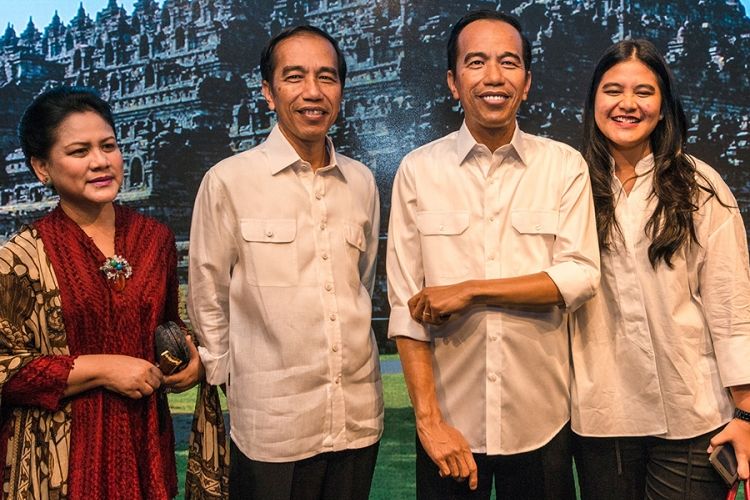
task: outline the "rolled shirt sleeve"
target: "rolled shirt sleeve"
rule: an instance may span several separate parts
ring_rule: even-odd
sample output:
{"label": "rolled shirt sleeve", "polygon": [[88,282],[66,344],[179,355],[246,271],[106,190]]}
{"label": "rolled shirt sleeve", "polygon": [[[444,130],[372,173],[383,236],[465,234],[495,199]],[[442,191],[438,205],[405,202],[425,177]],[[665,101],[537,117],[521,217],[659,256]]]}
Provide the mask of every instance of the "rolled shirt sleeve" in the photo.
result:
{"label": "rolled shirt sleeve", "polygon": [[388,334],[388,338],[407,337],[422,341],[430,341],[429,331],[411,317],[407,301],[424,287],[424,276],[420,238],[416,223],[416,213],[417,203],[413,172],[405,159],[394,178],[387,247],[387,267],[388,294],[391,310]]}
{"label": "rolled shirt sleeve", "polygon": [[556,284],[563,298],[567,309],[573,311],[596,294],[600,277],[600,266],[595,217],[588,171],[585,161],[579,156],[579,162],[571,161],[572,167],[566,178],[566,187],[561,200],[558,229],[553,248],[553,265],[543,270]]}

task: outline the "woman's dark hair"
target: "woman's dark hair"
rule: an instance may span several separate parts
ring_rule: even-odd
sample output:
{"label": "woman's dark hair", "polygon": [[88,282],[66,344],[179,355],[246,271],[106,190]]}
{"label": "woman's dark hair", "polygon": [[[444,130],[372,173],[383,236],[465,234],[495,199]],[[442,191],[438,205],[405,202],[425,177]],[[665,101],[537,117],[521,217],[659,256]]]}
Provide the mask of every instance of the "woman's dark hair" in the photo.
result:
{"label": "woman's dark hair", "polygon": [[652,196],[657,197],[657,204],[646,225],[645,230],[652,240],[647,253],[651,264],[655,268],[659,260],[672,267],[671,259],[681,247],[691,241],[697,243],[693,214],[698,208],[698,197],[701,191],[708,193],[709,197],[717,195],[708,179],[697,171],[694,161],[686,154],[687,122],[673,76],[665,60],[653,44],[647,40],[637,39],[620,41],[607,49],[595,68],[584,109],[582,153],[588,164],[591,177],[599,242],[602,249],[610,249],[615,236],[622,237],[622,232],[615,218],[615,201],[612,185],[613,174],[608,140],[596,125],[594,113],[597,91],[604,74],[616,64],[630,60],[638,60],[649,68],[655,75],[662,98],[661,113],[662,117],[649,137],[654,158]]}
{"label": "woman's dark hair", "polygon": [[51,89],[37,96],[24,112],[18,128],[18,134],[22,150],[27,164],[31,169],[31,157],[47,160],[49,153],[57,138],[57,130],[61,123],[72,113],[95,112],[115,131],[114,121],[111,108],[107,102],[100,98],[97,92],[91,88],[63,86]]}
{"label": "woman's dark hair", "polygon": [[458,37],[464,28],[475,21],[484,20],[491,20],[503,22],[513,27],[520,35],[522,42],[522,57],[525,71],[529,72],[531,68],[532,58],[531,45],[529,40],[524,33],[519,20],[512,16],[498,11],[486,9],[478,9],[467,13],[456,22],[452,28],[447,44],[447,68],[454,74],[456,74]]}
{"label": "woman's dark hair", "polygon": [[308,25],[297,25],[299,26],[287,27],[271,38],[261,52],[260,66],[262,79],[271,83],[275,66],[274,50],[279,43],[284,40],[295,35],[304,34],[308,34],[318,36],[328,41],[333,47],[336,53],[337,59],[337,71],[342,90],[344,88],[347,72],[347,67],[345,59],[338,44],[334,38],[325,31],[314,26]]}

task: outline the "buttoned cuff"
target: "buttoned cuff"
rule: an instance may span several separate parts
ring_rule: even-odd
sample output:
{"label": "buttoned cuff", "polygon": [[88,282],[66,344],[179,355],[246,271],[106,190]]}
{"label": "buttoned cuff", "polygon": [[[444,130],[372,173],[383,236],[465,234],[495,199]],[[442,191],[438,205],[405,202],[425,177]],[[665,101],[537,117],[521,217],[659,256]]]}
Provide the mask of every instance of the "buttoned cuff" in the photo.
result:
{"label": "buttoned cuff", "polygon": [[415,321],[411,316],[408,307],[401,306],[397,306],[391,309],[388,331],[388,338],[393,339],[397,337],[407,337],[416,340],[428,342],[431,340],[428,330],[423,326]]}
{"label": "buttoned cuff", "polygon": [[741,385],[750,384],[750,365],[747,360],[750,359],[750,343],[747,335],[738,335],[730,338],[718,339],[714,339],[714,351],[718,365],[719,373],[723,386],[727,388]]}
{"label": "buttoned cuff", "polygon": [[591,276],[592,271],[587,267],[571,261],[567,261],[552,266],[544,270],[556,285],[562,296],[565,303],[565,308],[570,312],[575,310],[595,295],[597,287],[598,281],[595,277]]}
{"label": "buttoned cuff", "polygon": [[198,346],[198,351],[204,366],[207,382],[212,385],[219,385],[227,383],[228,363],[228,351],[219,356],[212,355],[204,346]]}

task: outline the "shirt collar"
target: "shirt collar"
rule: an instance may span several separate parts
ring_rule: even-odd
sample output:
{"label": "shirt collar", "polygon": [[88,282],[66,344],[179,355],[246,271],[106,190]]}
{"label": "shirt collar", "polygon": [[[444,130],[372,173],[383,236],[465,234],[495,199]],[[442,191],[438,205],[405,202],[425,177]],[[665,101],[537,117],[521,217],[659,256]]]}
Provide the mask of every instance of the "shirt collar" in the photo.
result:
{"label": "shirt collar", "polygon": [[652,153],[639,160],[635,167],[636,175],[641,176],[653,169],[654,165],[654,157],[653,153]]}
{"label": "shirt collar", "polygon": [[[303,161],[281,131],[277,123],[268,136],[264,144],[268,153],[268,156],[271,167],[271,174],[274,175],[298,163]],[[333,143],[330,137],[326,136],[326,147],[329,153],[330,163],[321,170],[338,169],[346,181],[346,176],[343,170],[339,167],[335,150]]]}
{"label": "shirt collar", "polygon": [[[654,157],[653,153],[651,153],[639,160],[635,166],[635,174],[638,176],[642,176],[650,171],[654,168]],[[615,163],[614,158],[610,155],[610,169],[614,174],[615,168]]]}
{"label": "shirt collar", "polygon": [[[457,143],[457,152],[459,163],[462,165],[474,148],[479,145],[472,135],[464,121],[458,132]],[[513,135],[509,144],[516,153],[523,165],[527,164],[527,158],[525,142],[525,134],[520,128],[516,121]]]}

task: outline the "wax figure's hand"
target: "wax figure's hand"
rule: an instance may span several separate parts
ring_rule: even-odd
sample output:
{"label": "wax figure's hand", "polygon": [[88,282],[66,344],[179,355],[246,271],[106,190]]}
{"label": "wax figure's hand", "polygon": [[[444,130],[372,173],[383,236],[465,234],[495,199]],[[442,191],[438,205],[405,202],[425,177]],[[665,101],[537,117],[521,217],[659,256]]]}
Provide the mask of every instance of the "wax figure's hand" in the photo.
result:
{"label": "wax figure's hand", "polygon": [[159,368],[152,363],[143,359],[122,355],[107,355],[107,363],[104,369],[102,386],[109,390],[130,398],[137,399],[150,395],[162,385],[164,377]]}
{"label": "wax figure's hand", "polygon": [[178,393],[183,392],[193,387],[205,377],[205,372],[197,349],[193,343],[190,335],[186,335],[186,341],[187,347],[190,355],[190,359],[186,367],[176,373],[165,377],[163,383],[170,392]]}
{"label": "wax figure's hand", "polygon": [[451,477],[458,481],[463,481],[468,478],[470,490],[476,490],[478,483],[477,467],[467,441],[459,431],[442,421],[427,423],[418,421],[416,426],[420,442],[428,455],[438,467],[441,477]]}
{"label": "wax figure's hand", "polygon": [[409,310],[412,317],[415,321],[424,324],[440,325],[446,322],[451,314],[460,312],[469,307],[471,303],[470,282],[465,282],[445,286],[425,287],[408,301]]}
{"label": "wax figure's hand", "polygon": [[750,423],[734,418],[725,426],[723,430],[710,439],[710,445],[707,451],[711,453],[716,446],[729,442],[731,442],[734,449],[738,464],[737,469],[739,478],[744,480],[750,478],[750,467],[749,463],[750,457]]}

